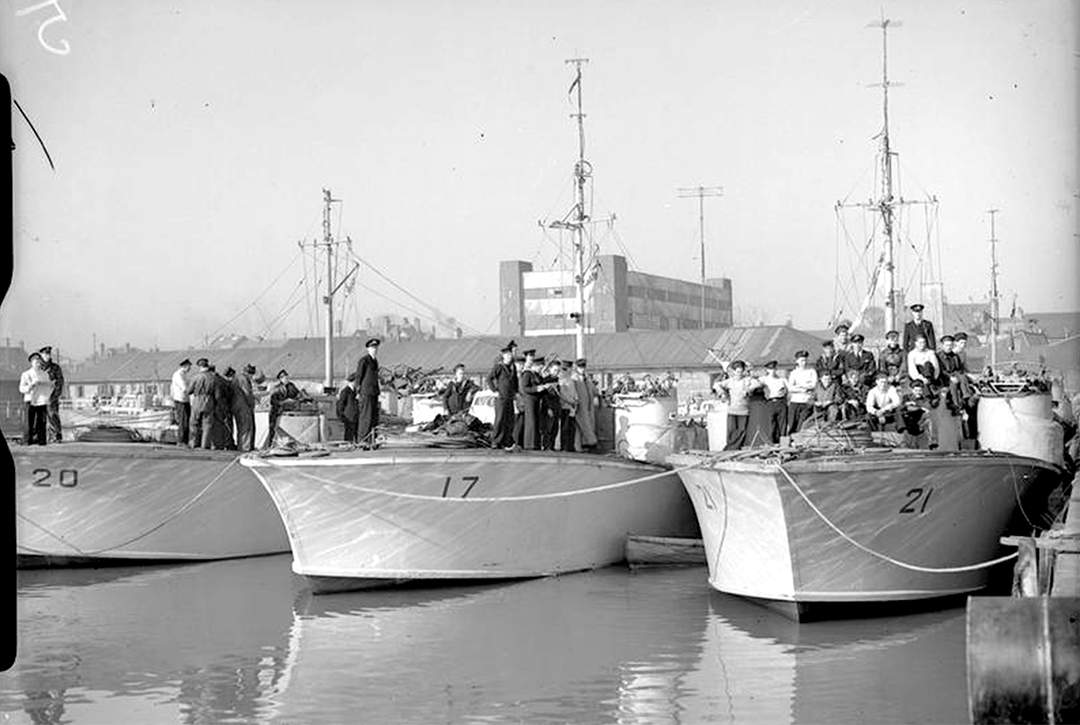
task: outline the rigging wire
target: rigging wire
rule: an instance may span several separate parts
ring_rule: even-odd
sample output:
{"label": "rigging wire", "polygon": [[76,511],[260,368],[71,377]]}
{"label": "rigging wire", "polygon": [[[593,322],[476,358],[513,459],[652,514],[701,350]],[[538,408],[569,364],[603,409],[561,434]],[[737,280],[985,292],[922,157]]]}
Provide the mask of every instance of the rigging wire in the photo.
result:
{"label": "rigging wire", "polygon": [[302,253],[299,249],[283,269],[274,278],[248,305],[243,308],[235,315],[208,335],[210,339],[214,339],[230,325],[238,319],[245,313],[253,307],[262,314],[258,308],[257,303],[281,278],[295,263],[297,259]]}
{"label": "rigging wire", "polygon": [[428,310],[435,317],[431,318],[437,324],[444,327],[449,325],[449,320],[453,319],[457,325],[473,334],[480,334],[477,330],[466,325],[458,319],[444,314],[437,308],[418,297],[394,281],[372,264],[358,255],[354,250],[350,249],[349,254],[358,262],[366,266],[378,276],[399,291]]}
{"label": "rigging wire", "polygon": [[292,290],[284,303],[282,308],[269,322],[260,332],[260,336],[266,340],[278,323],[300,303],[306,301],[306,295],[302,295],[294,302],[290,302],[297,292],[306,288],[306,278],[302,278]]}

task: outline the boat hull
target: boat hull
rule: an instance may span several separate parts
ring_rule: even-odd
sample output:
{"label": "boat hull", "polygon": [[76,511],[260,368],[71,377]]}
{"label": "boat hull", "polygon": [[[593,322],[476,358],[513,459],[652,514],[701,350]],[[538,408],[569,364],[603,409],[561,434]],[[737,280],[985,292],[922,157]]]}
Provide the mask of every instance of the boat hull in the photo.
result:
{"label": "boat hull", "polygon": [[15,447],[12,452],[16,467],[17,495],[16,544],[19,567],[90,564],[136,560],[175,561],[210,560],[288,552],[288,540],[273,503],[251,473],[239,465],[231,452],[205,451],[142,443],[75,443],[45,446]]}
{"label": "boat hull", "polygon": [[291,541],[294,572],[306,576],[316,593],[420,580],[516,579],[551,575],[596,568],[623,561],[626,534],[696,535],[697,525],[689,500],[675,473],[654,465],[597,455],[466,450],[407,450],[335,453],[318,458],[246,458],[241,461],[258,475],[276,504]]}
{"label": "boat hull", "polygon": [[[975,453],[939,453],[924,451],[893,451],[885,453],[827,454],[777,464],[774,460],[715,454],[679,454],[668,459],[679,467],[701,464],[678,472],[694,505],[701,526],[711,585],[722,592],[789,605],[776,608],[795,618],[809,617],[810,605],[924,600],[963,594],[984,588],[990,580],[990,568],[966,569],[971,565],[992,560],[1000,555],[999,542],[1022,502],[1036,492],[1045,496],[1059,482],[1060,470],[1041,461],[1018,456]],[[1035,510],[1024,512],[1035,521]]]}

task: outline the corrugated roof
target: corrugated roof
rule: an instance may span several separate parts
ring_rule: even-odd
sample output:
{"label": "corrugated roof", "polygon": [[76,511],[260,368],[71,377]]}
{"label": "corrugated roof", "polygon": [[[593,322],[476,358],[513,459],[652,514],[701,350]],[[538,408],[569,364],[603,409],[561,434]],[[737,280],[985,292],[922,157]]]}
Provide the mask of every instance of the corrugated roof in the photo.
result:
{"label": "corrugated roof", "polygon": [[[586,354],[591,369],[625,372],[711,368],[739,357],[755,366],[774,358],[784,365],[792,364],[795,351],[804,348],[814,353],[819,338],[784,325],[767,327],[669,331],[639,331],[597,334],[586,337]],[[322,380],[324,368],[324,338],[292,339],[269,347],[246,347],[228,350],[194,350],[121,353],[65,371],[69,383],[167,381],[182,359],[206,357],[221,371],[230,366],[238,370],[249,363],[268,376],[274,376],[279,369],[287,369],[295,379]],[[383,343],[378,354],[381,366],[450,371],[459,361],[474,375],[488,372],[508,339],[504,337],[465,338]],[[542,355],[571,359],[575,353],[573,335],[517,338],[520,349],[535,348]],[[364,349],[365,338],[351,337],[334,340],[334,374],[338,381],[354,368]]]}

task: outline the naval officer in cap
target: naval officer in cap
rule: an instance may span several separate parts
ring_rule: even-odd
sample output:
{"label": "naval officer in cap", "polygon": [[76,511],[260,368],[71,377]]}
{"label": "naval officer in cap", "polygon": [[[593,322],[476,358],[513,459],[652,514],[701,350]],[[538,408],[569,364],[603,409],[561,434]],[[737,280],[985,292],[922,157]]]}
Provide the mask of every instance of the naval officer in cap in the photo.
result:
{"label": "naval officer in cap", "polygon": [[514,365],[514,348],[508,345],[500,349],[501,359],[493,367],[487,378],[487,383],[490,389],[497,394],[495,402],[495,414],[492,435],[492,446],[496,448],[514,449],[514,426],[515,422],[514,401],[519,385],[517,372]]}
{"label": "naval officer in cap", "polygon": [[926,347],[930,350],[936,350],[936,338],[932,322],[923,318],[924,305],[917,303],[910,306],[912,320],[907,322],[904,329],[904,352],[910,352],[915,346],[916,337],[922,336],[926,338]]}
{"label": "naval officer in cap", "polygon": [[356,438],[364,448],[374,447],[374,441],[379,419],[380,408],[379,403],[380,386],[379,375],[379,366],[376,356],[380,343],[379,338],[370,338],[365,344],[367,354],[361,357],[357,365],[355,382],[357,391],[358,411]]}
{"label": "naval officer in cap", "polygon": [[47,416],[48,438],[56,442],[61,442],[62,438],[61,422],[59,413],[60,405],[60,400],[63,394],[65,381],[61,366],[52,358],[52,346],[46,345],[39,350],[46,374],[53,382],[53,387],[51,391],[47,408]]}

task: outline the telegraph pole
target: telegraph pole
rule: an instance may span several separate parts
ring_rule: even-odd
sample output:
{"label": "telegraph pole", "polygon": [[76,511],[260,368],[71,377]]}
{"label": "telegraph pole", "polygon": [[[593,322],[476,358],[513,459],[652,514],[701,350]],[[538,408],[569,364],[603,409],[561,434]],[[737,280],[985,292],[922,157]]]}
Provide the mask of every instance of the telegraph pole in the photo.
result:
{"label": "telegraph pole", "polygon": [[991,259],[991,283],[990,298],[991,306],[990,363],[992,369],[996,369],[997,357],[997,339],[999,331],[999,295],[997,283],[997,268],[996,247],[997,241],[995,233],[995,215],[1000,209],[990,209],[986,211],[990,216],[991,235],[990,239]]}
{"label": "telegraph pole", "polygon": [[704,208],[703,203],[705,197],[718,197],[723,195],[723,187],[705,187],[700,185],[696,187],[682,187],[678,189],[679,198],[698,198],[699,202],[700,254],[701,280],[701,329],[706,329],[706,271],[704,225]]}

